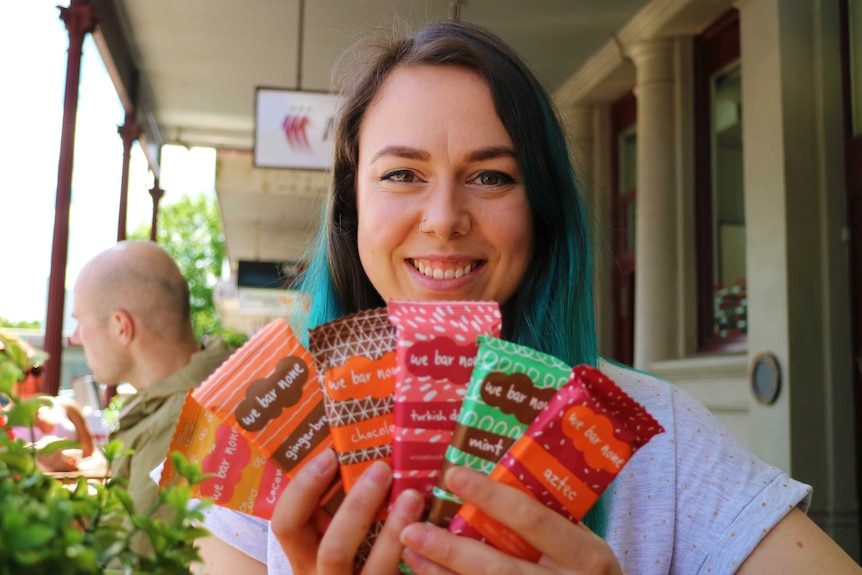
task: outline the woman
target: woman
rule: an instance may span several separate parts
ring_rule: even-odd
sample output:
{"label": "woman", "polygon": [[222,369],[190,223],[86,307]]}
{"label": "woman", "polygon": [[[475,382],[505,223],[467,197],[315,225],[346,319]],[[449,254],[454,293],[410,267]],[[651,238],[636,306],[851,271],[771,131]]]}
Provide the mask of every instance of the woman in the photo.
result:
{"label": "woman", "polygon": [[[430,25],[414,37],[379,46],[371,54],[353,50],[338,123],[332,192],[325,221],[305,286],[311,300],[310,327],[355,311],[384,305],[388,299],[494,299],[502,305],[504,337],[561,358],[570,364],[587,363],[599,366],[668,430],[638,452],[581,525],[571,524],[528,497],[466,469],[454,468],[446,474],[447,488],[519,532],[544,554],[538,565],[513,559],[483,544],[417,521],[423,509],[419,495],[408,490],[398,498],[364,568],[367,573],[394,573],[402,559],[417,573],[763,573],[860,572],[852,560],[805,516],[811,489],[755,458],[691,397],[657,379],[598,361],[590,287],[588,227],[568,158],[564,135],[547,94],[514,53],[497,38],[476,27],[451,22]],[[334,454],[326,451],[299,472],[278,504],[269,533],[265,524],[217,508],[206,523],[216,536],[199,542],[208,572],[268,572],[289,573],[282,549],[295,573],[349,573],[354,556],[391,483],[391,469],[379,462],[371,466],[351,491],[322,537],[315,523],[319,498],[337,470]]]}

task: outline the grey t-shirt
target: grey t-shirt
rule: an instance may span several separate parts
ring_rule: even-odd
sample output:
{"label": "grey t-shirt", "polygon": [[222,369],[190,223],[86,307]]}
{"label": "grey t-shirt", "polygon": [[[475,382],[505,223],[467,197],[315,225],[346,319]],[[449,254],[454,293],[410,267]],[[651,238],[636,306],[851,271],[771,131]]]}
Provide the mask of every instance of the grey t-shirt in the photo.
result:
{"label": "grey t-shirt", "polygon": [[[614,551],[625,572],[634,575],[694,574],[713,575],[735,572],[768,531],[796,506],[807,512],[811,494],[810,487],[791,479],[787,474],[757,458],[702,405],[677,387],[647,374],[603,362],[600,369],[634,399],[641,403],[666,429],[637,452],[610,486],[607,493],[607,531],[603,536]],[[293,573],[266,521],[223,508],[212,507],[204,524],[213,534],[269,566],[268,573],[280,575]]]}

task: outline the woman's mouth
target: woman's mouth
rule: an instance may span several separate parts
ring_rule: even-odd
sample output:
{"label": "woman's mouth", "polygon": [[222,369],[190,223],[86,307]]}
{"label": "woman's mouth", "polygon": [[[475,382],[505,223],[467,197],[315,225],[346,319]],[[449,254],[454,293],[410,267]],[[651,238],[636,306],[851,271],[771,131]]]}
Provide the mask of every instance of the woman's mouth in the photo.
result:
{"label": "woman's mouth", "polygon": [[427,277],[435,279],[451,279],[460,278],[469,274],[478,267],[480,262],[445,262],[414,259],[410,259],[414,268]]}

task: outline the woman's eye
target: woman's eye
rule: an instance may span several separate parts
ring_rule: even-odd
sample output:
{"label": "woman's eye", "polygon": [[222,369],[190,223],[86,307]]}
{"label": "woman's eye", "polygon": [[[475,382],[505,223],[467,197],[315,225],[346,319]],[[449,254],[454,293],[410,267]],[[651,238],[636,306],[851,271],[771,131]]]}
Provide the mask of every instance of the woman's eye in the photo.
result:
{"label": "woman's eye", "polygon": [[514,181],[511,177],[499,172],[482,172],[473,180],[473,182],[483,186],[498,186],[513,183]]}
{"label": "woman's eye", "polygon": [[392,181],[406,183],[410,183],[415,181],[415,176],[412,172],[404,170],[396,170],[388,173],[384,175],[382,179]]}

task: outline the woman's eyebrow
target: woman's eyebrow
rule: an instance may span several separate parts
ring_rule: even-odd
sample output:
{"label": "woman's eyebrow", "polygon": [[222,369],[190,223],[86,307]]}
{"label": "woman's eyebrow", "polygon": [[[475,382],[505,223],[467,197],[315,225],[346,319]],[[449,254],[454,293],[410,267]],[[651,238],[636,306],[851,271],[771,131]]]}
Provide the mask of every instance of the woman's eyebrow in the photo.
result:
{"label": "woman's eyebrow", "polygon": [[518,158],[515,152],[511,147],[503,146],[498,147],[494,147],[477,150],[471,153],[468,158],[471,162],[480,161],[502,157]]}
{"label": "woman's eyebrow", "polygon": [[386,156],[394,156],[406,159],[410,159],[423,161],[427,161],[431,158],[429,153],[421,150],[405,146],[397,145],[391,145],[383,148],[373,155],[370,161],[372,163],[381,157]]}

